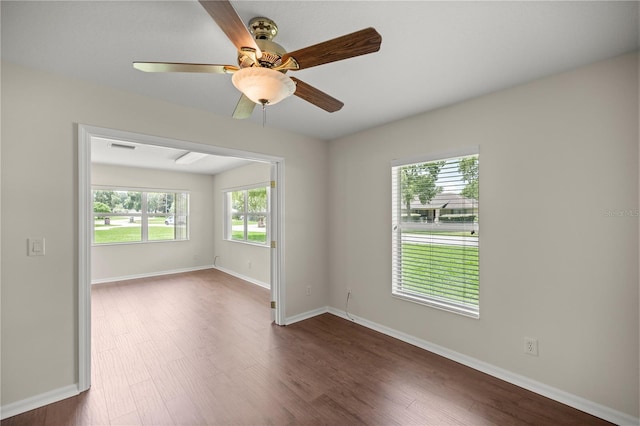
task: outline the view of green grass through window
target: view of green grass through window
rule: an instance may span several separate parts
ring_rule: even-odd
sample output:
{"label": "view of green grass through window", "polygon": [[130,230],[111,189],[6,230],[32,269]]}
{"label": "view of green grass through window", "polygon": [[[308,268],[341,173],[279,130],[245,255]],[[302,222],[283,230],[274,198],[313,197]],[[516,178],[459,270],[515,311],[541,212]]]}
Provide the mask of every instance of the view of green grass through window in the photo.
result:
{"label": "view of green grass through window", "polygon": [[479,315],[479,158],[477,151],[452,158],[432,159],[421,162],[395,162],[392,166],[392,294],[404,299],[475,317]]}
{"label": "view of green grass through window", "polygon": [[185,192],[153,191],[140,191],[120,189],[93,189],[94,228],[93,239],[94,244],[106,244],[182,240],[188,239],[188,210],[189,194]]}
{"label": "view of green grass through window", "polygon": [[226,192],[227,218],[227,225],[226,238],[230,240],[260,244],[267,244],[268,240],[269,202],[269,194],[268,187],[262,186],[255,188],[250,188]]}

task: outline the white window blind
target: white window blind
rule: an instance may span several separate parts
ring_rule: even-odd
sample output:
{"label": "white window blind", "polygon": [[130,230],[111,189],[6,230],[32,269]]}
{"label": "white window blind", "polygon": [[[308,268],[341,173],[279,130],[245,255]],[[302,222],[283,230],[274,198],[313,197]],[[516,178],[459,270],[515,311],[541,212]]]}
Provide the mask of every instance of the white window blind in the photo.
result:
{"label": "white window blind", "polygon": [[403,161],[395,161],[392,165],[392,294],[396,297],[477,318],[479,314],[479,151],[475,148],[462,153],[441,157]]}

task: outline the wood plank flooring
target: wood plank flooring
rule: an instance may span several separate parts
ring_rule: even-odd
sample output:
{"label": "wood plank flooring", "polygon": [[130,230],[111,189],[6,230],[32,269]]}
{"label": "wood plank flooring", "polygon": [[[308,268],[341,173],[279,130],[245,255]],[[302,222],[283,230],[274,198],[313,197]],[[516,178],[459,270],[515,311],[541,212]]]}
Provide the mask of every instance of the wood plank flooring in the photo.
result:
{"label": "wood plank flooring", "polygon": [[92,389],[81,395],[4,420],[1,426],[124,425],[250,425],[311,424],[349,425],[362,424],[383,425],[601,425],[607,422],[415,347],[329,314],[323,315],[285,327],[270,324],[269,291],[214,270],[182,274],[101,285],[92,289]]}

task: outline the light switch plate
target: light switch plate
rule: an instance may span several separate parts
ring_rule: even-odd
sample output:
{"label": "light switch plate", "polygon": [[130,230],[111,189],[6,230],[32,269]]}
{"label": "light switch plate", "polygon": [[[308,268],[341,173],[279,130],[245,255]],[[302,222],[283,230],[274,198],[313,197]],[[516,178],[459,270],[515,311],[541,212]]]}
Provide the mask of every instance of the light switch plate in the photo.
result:
{"label": "light switch plate", "polygon": [[45,238],[27,238],[28,248],[28,256],[45,256]]}

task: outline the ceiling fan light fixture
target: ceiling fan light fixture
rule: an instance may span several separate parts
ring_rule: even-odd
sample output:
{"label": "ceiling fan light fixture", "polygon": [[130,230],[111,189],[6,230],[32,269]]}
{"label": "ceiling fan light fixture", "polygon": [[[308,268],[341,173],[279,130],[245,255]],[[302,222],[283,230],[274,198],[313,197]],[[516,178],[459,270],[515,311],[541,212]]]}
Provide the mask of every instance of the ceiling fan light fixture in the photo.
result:
{"label": "ceiling fan light fixture", "polygon": [[235,87],[255,103],[273,105],[290,96],[295,92],[296,86],[292,79],[281,72],[267,68],[259,67],[250,67],[237,70],[232,77],[232,81]]}

